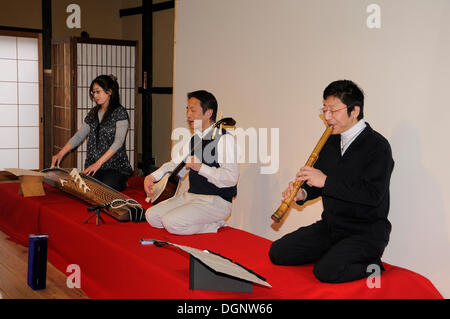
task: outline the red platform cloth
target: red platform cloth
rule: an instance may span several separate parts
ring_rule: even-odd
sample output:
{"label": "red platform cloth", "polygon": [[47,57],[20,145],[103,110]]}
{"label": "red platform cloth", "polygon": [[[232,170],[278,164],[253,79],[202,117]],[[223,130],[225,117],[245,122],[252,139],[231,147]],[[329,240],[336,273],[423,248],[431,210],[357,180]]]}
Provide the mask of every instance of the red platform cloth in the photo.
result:
{"label": "red platform cloth", "polygon": [[[172,298],[176,299],[197,298],[258,298],[263,299],[296,298],[350,298],[443,298],[428,279],[409,270],[384,263],[386,270],[380,278],[381,287],[369,289],[365,279],[343,284],[327,284],[319,282],[312,273],[312,265],[290,267],[273,265],[267,256],[271,241],[244,231],[225,226],[216,234],[203,234],[187,236],[170,235],[166,230],[152,228],[146,223],[119,222],[106,214],[102,214],[106,224],[96,225],[93,217],[87,225],[83,223],[89,216],[86,203],[49,186],[45,185],[46,196],[25,198],[18,194],[19,183],[0,183],[0,229],[16,241],[24,245],[28,244],[28,235],[34,233],[49,234],[48,245],[48,260],[61,271],[69,275],[66,271],[68,265],[75,264],[80,265],[81,275],[81,288],[92,298]],[[189,290],[189,254],[170,246],[158,248],[152,245],[142,246],[138,240],[142,238],[153,238],[201,249],[207,249],[232,259],[265,277],[272,288],[255,285],[252,293],[237,293],[193,290]],[[129,187],[124,193],[137,200],[146,208],[141,178],[132,178],[129,182]]]}

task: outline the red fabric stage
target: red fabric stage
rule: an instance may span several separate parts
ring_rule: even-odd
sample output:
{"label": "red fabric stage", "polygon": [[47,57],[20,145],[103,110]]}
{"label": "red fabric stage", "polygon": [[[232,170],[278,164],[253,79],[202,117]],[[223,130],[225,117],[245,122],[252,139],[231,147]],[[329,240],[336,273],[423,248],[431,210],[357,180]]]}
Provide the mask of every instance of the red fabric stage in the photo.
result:
{"label": "red fabric stage", "polygon": [[[327,284],[319,282],[312,274],[312,265],[290,267],[273,265],[267,256],[271,241],[244,231],[228,227],[221,228],[217,234],[205,234],[186,236],[171,235],[167,231],[153,228],[146,223],[119,222],[104,213],[102,215],[106,223],[96,226],[94,217],[86,224],[82,223],[91,215],[86,209],[90,205],[45,184],[46,196],[25,198],[18,194],[19,183],[2,183],[0,187],[0,229],[16,241],[27,247],[29,234],[49,234],[48,245],[48,260],[61,271],[69,275],[66,271],[68,265],[75,264],[80,265],[81,275],[81,287],[90,298],[169,298],[173,299],[232,298],[284,299],[337,298],[357,299],[362,298],[443,298],[428,279],[409,270],[387,264],[380,279],[381,287],[369,289],[365,280],[342,284]],[[193,290],[189,290],[189,254],[170,246],[158,248],[152,245],[142,246],[138,240],[142,238],[158,239],[201,249],[207,249],[232,259],[265,277],[272,288],[255,285],[252,293],[237,293]],[[141,178],[132,178],[129,182],[130,186],[124,193],[137,200],[146,208]]]}

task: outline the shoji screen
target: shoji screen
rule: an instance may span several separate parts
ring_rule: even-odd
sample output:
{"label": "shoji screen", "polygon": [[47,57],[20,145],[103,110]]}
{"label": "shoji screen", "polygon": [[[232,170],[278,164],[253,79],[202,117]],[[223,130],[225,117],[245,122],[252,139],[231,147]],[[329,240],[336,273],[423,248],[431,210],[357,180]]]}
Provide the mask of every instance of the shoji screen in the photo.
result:
{"label": "shoji screen", "polygon": [[[120,90],[121,103],[127,110],[130,120],[130,125],[126,140],[126,147],[128,156],[132,167],[135,167],[136,157],[135,128],[136,66],[136,46],[134,42],[129,43],[114,41],[111,45],[105,41],[94,40],[90,43],[76,42],[76,48],[77,52],[76,56],[77,72],[77,129],[79,129],[83,123],[85,117],[94,104],[89,97],[89,87],[92,80],[99,75],[104,74],[113,74],[117,79]],[[87,141],[78,147],[77,158],[77,162],[79,170],[83,167],[86,156],[87,146]]]}
{"label": "shoji screen", "polygon": [[40,78],[41,74],[40,53],[40,34],[33,34],[17,33],[17,37],[13,32],[0,31],[0,170],[11,168],[40,169],[41,164],[40,147],[41,142],[40,119],[41,107]]}

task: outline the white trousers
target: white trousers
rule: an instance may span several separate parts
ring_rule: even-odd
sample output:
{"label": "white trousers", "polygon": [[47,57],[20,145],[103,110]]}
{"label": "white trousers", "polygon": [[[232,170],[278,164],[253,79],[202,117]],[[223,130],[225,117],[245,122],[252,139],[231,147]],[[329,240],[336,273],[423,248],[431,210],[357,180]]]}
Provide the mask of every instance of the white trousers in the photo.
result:
{"label": "white trousers", "polygon": [[156,228],[164,228],[169,232],[173,234],[186,235],[204,233],[214,233],[225,224],[225,219],[231,214],[232,203],[225,200],[219,196],[211,195],[202,195],[185,192],[175,196],[147,209],[146,214],[146,219],[150,225]]}

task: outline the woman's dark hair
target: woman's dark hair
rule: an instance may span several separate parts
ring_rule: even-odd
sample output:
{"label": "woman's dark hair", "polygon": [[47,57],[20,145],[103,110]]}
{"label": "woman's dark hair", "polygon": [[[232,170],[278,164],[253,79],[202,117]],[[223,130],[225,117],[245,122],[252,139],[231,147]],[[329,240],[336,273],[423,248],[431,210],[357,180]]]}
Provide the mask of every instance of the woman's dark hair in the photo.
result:
{"label": "woman's dark hair", "polygon": [[[115,76],[111,74],[112,75],[99,75],[91,82],[89,94],[92,101],[94,100],[93,88],[94,84],[98,85],[106,92],[111,91],[110,99],[108,105],[107,110],[103,116],[102,122],[97,125],[95,129],[96,131],[96,145],[99,141],[99,132],[101,123],[106,123],[106,119],[112,114],[114,110],[120,106],[120,102],[119,87],[117,80]],[[98,117],[98,112],[101,107],[100,105],[96,105],[93,110],[94,114],[94,117],[97,121]]]}
{"label": "woman's dark hair", "polygon": [[[107,119],[110,115],[116,108],[120,106],[120,102],[119,87],[117,80],[115,76],[111,74],[112,75],[99,75],[91,82],[89,94],[92,101],[94,101],[93,88],[94,84],[98,85],[106,92],[111,91],[110,99],[108,107],[103,117],[102,122]],[[101,107],[97,105],[94,110],[95,116],[98,116],[98,111]]]}
{"label": "woman's dark hair", "polygon": [[195,98],[199,100],[202,108],[203,114],[209,109],[212,109],[213,112],[211,116],[210,120],[214,122],[216,121],[217,110],[218,104],[216,99],[213,94],[204,90],[197,90],[199,91],[194,91],[187,94],[188,99],[193,98]]}
{"label": "woman's dark hair", "polygon": [[359,106],[360,110],[357,120],[361,120],[363,118],[364,98],[364,94],[362,90],[353,82],[349,80],[339,80],[331,83],[326,87],[323,93],[323,99],[325,100],[327,97],[332,96],[339,98],[347,107],[347,111],[348,115],[353,111],[355,106]]}

